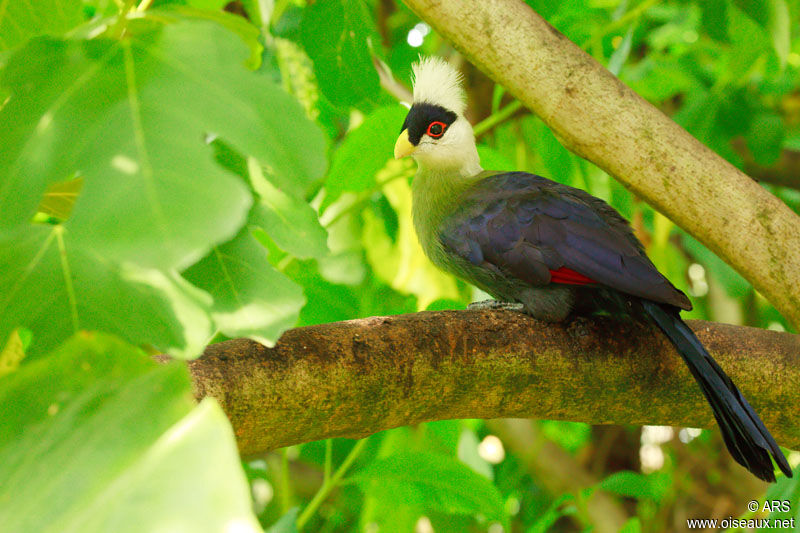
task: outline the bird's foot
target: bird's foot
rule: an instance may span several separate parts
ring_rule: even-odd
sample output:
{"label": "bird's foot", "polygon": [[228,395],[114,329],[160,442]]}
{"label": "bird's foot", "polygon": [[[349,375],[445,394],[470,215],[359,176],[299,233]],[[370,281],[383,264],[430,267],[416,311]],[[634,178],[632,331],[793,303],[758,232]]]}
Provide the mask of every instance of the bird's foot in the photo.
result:
{"label": "bird's foot", "polygon": [[524,308],[523,304],[515,302],[507,302],[490,299],[471,303],[467,306],[469,310],[507,310],[511,311],[524,312]]}

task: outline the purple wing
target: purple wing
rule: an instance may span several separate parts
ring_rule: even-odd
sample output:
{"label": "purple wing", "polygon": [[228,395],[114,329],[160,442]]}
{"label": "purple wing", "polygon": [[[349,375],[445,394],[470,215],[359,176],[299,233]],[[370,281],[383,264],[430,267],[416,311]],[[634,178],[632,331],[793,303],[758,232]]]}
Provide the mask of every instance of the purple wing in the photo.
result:
{"label": "purple wing", "polygon": [[550,283],[591,284],[608,287],[627,294],[677,306],[684,309],[692,309],[689,300],[662,275],[647,257],[624,218],[604,202],[582,191],[528,173],[513,172],[493,175],[482,180],[459,200],[459,209],[445,220],[440,236],[443,246],[476,266],[492,269],[535,286],[542,286]]}

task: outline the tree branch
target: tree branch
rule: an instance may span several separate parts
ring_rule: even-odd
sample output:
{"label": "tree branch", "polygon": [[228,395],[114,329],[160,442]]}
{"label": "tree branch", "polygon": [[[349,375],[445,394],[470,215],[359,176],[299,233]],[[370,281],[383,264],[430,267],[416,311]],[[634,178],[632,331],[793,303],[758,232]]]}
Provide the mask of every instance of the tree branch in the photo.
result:
{"label": "tree branch", "polygon": [[[564,325],[543,323],[520,313],[501,311],[450,311],[370,318],[287,330],[273,349],[242,338],[209,346],[202,358],[188,362],[198,396],[217,397],[232,422],[242,454],[254,455],[279,447],[333,437],[362,437],[386,429],[439,419],[519,417],[569,420],[600,424],[659,424],[708,428],[713,422],[712,414],[685,365],[664,336],[652,327],[605,318],[580,319]],[[697,321],[689,323],[760,414],[778,442],[791,447],[800,444],[800,335]]]}
{"label": "tree branch", "polygon": [[789,320],[800,328],[800,218],[783,203],[701,143],[616,78],[591,57],[520,1],[498,0],[470,1],[462,0],[405,0],[406,4],[483,70],[544,120],[570,150],[600,166],[702,242],[745,277]]}

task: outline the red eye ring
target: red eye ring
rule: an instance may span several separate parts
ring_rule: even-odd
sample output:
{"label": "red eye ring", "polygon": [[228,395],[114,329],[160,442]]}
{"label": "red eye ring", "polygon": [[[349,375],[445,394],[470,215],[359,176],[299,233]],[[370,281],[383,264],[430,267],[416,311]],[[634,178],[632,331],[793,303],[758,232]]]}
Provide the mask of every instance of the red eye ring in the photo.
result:
{"label": "red eye ring", "polygon": [[427,129],[426,134],[433,138],[439,138],[443,135],[446,128],[447,128],[447,124],[439,121],[435,121],[430,123]]}

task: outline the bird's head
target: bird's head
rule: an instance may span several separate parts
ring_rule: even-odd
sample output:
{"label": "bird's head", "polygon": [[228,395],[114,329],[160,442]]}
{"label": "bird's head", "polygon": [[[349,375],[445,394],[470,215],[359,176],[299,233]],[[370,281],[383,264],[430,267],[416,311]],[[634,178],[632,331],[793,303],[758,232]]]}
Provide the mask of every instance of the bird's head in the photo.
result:
{"label": "bird's head", "polygon": [[465,100],[461,74],[441,58],[425,57],[413,65],[413,103],[403,124],[394,151],[395,159],[411,155],[417,162],[421,171],[446,172],[457,172],[468,177],[481,171],[472,127],[464,116]]}

